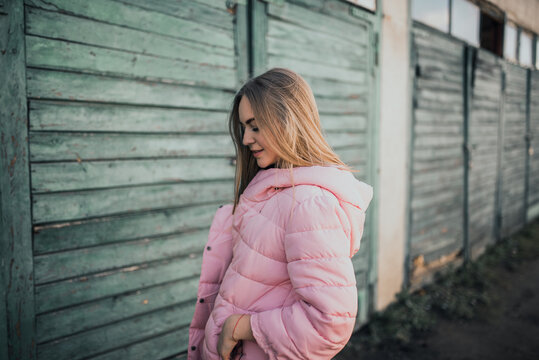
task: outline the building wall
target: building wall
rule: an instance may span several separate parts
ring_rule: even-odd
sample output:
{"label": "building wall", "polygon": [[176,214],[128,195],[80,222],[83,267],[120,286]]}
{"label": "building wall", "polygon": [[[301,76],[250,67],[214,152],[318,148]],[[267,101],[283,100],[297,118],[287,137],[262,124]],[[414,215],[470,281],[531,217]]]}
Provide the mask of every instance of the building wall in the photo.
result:
{"label": "building wall", "polygon": [[376,309],[381,309],[394,300],[396,293],[400,291],[403,282],[406,234],[406,210],[408,186],[410,116],[409,105],[410,101],[409,88],[409,6],[408,1],[396,0],[385,0],[382,5],[381,56],[380,122],[379,175],[379,205],[378,230],[379,237],[377,294]]}
{"label": "building wall", "polygon": [[507,18],[512,21],[523,27],[536,33],[539,33],[539,0],[521,0],[517,1],[511,0],[489,0],[489,2],[497,6],[507,14]]}

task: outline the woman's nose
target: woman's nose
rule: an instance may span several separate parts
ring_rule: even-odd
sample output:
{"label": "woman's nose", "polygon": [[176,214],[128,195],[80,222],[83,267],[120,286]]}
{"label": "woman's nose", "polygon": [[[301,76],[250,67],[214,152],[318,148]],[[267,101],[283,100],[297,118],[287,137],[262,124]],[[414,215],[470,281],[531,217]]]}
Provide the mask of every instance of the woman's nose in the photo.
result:
{"label": "woman's nose", "polygon": [[247,146],[250,144],[251,144],[255,141],[254,140],[250,134],[250,131],[246,129],[244,130],[243,139],[243,144]]}

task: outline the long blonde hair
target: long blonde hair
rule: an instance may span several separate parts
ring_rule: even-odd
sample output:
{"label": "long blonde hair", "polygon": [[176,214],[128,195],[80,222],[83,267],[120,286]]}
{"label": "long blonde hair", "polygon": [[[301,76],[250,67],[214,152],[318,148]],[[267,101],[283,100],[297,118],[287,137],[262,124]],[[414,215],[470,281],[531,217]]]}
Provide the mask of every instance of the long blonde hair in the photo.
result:
{"label": "long blonde hair", "polygon": [[234,205],[234,211],[239,201],[239,197],[259,170],[256,160],[247,146],[242,143],[242,131],[239,115],[239,103],[244,95],[248,99],[260,132],[273,152],[279,157],[274,167],[292,170],[293,167],[298,167],[318,165],[322,166],[335,165],[349,171],[354,171],[341,161],[324,138],[321,128],[319,115],[314,96],[310,87],[300,75],[286,68],[272,68],[264,73],[248,80],[235,95],[229,118],[229,131],[236,149],[236,163]]}

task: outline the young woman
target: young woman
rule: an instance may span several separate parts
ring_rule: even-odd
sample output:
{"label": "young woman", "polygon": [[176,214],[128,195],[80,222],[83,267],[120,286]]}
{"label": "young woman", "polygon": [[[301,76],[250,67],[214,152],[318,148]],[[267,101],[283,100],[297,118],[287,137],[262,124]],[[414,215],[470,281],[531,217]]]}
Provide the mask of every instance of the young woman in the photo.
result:
{"label": "young woman", "polygon": [[213,221],[203,257],[197,304],[189,333],[188,359],[242,359],[247,360],[270,359],[330,359],[342,349],[351,336],[357,312],[357,288],[351,258],[358,250],[363,230],[366,210],[373,196],[372,187],[357,180],[324,139],[313,93],[305,80],[289,69],[274,68],[246,82],[235,96],[229,119],[229,128],[237,153],[234,203],[219,207]]}

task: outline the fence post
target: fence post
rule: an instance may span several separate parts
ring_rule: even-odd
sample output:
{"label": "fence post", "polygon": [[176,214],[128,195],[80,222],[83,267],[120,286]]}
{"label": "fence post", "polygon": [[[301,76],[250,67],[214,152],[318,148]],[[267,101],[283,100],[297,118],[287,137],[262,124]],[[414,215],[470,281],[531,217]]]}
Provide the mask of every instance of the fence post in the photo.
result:
{"label": "fence post", "polygon": [[525,164],[525,179],[524,202],[524,219],[523,223],[526,224],[528,221],[528,215],[527,217],[529,206],[528,200],[529,196],[529,187],[530,165],[530,161],[531,141],[532,137],[530,124],[531,98],[531,69],[527,69],[526,74],[526,128],[525,141],[526,145]]}
{"label": "fence post", "polygon": [[1,71],[0,82],[0,140],[0,288],[1,292],[0,307],[0,359],[32,359],[36,358],[33,264],[32,241],[32,226],[30,192],[27,101],[26,94],[24,13],[23,0],[0,0],[0,67]]}

